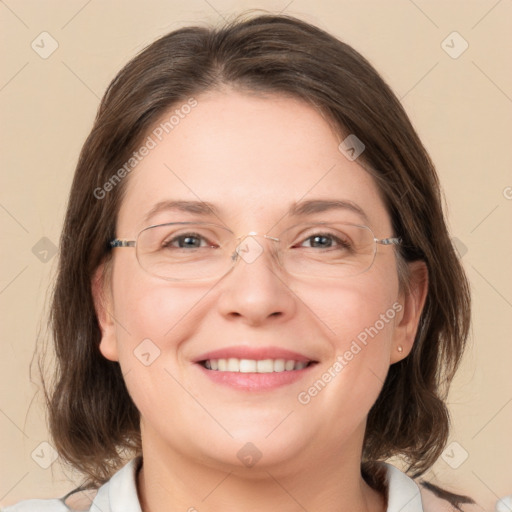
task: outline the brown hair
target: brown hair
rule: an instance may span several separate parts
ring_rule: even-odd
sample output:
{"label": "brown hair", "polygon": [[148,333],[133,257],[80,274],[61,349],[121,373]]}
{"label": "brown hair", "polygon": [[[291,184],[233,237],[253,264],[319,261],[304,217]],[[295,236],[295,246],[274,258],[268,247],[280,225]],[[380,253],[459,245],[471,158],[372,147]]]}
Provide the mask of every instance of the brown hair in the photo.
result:
{"label": "brown hair", "polygon": [[470,298],[467,280],[451,243],[444,219],[438,180],[433,164],[397,98],[369,62],[351,47],[318,28],[293,17],[278,15],[242,16],[219,28],[187,27],[169,33],[146,48],[120,71],[108,88],[102,100],[93,127],[81,151],[74,178],[60,246],[60,260],[51,313],[57,365],[55,379],[48,394],[49,420],[54,442],[61,456],[95,483],[105,482],[122,463],[124,454],[140,452],[139,414],[126,389],[119,365],[104,358],[98,349],[101,337],[91,292],[91,281],[97,267],[110,258],[108,242],[115,237],[116,219],[127,179],[123,180],[99,200],[94,191],[100,189],[130,157],[157,120],[170,108],[204,92],[227,86],[249,91],[285,94],[306,101],[322,112],[343,135],[355,134],[366,146],[358,161],[374,176],[391,217],[395,233],[404,240],[398,256],[404,261],[424,260],[429,272],[429,290],[412,352],[405,359],[391,366],[382,390],[369,414],[363,450],[363,475],[378,488],[375,462],[396,455],[403,457],[413,477],[422,474],[435,462],[446,444],[449,428],[449,415],[444,399],[462,355],[469,328]]}

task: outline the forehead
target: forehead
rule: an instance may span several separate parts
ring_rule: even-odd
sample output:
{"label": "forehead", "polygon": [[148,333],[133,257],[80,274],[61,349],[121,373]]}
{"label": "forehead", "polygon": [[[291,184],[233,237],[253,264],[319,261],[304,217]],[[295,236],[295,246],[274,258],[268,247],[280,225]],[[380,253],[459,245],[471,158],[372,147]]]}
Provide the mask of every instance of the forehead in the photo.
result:
{"label": "forehead", "polygon": [[[373,179],[356,161],[350,161],[337,148],[342,139],[317,110],[301,100],[275,95],[264,97],[232,91],[206,93],[195,98],[197,103],[193,108],[180,110],[180,105],[175,106],[161,118],[147,134],[154,146],[129,175],[118,219],[118,232],[132,233],[147,226],[147,214],[157,205],[167,201],[204,201],[215,205],[224,222],[236,229],[239,225],[259,223],[261,228],[283,216],[290,207],[304,201],[315,199],[341,200],[355,203],[364,210],[373,228],[387,229],[389,225],[387,214]],[[354,212],[346,212],[354,221],[358,220]],[[163,217],[157,220],[165,222]]]}

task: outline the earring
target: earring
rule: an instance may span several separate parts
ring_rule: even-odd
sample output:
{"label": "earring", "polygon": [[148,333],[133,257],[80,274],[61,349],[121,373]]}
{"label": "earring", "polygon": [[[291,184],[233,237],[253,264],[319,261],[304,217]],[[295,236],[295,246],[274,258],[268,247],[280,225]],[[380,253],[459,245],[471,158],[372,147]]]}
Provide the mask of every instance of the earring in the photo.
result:
{"label": "earring", "polygon": [[403,348],[400,344],[397,348],[397,350],[400,354],[401,353],[403,352]]}

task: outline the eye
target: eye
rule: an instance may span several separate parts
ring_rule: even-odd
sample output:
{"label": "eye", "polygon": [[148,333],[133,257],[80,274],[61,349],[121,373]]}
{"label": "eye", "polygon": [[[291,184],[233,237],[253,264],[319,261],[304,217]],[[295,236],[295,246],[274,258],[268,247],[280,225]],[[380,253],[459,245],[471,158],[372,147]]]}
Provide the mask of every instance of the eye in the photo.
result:
{"label": "eye", "polygon": [[176,248],[180,249],[185,248],[189,248],[194,249],[204,247],[215,247],[206,238],[199,234],[195,233],[185,233],[166,239],[162,244],[162,248]]}
{"label": "eye", "polygon": [[325,249],[338,248],[342,249],[346,248],[347,249],[351,248],[351,245],[349,241],[346,237],[339,237],[329,233],[317,233],[306,238],[303,242],[299,244],[301,247],[305,247]]}

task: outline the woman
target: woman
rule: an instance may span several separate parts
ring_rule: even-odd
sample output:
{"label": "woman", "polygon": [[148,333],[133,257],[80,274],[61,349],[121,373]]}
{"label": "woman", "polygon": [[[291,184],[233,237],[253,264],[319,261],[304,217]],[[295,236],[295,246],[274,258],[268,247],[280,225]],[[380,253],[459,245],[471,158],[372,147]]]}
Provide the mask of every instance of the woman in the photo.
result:
{"label": "woman", "polygon": [[[25,502],[6,510],[91,510],[132,512],[170,510],[390,511],[461,510],[472,501],[417,480],[441,454],[448,436],[448,411],[443,400],[462,355],[469,326],[470,302],[467,280],[452,247],[443,216],[437,173],[398,100],[368,62],[354,50],[316,27],[291,17],[269,15],[241,18],[219,29],[187,27],[160,38],[124,67],[107,90],[77,166],[61,243],[61,256],[51,315],[58,364],[56,379],[48,395],[51,432],[61,457],[85,475],[87,492],[75,492],[62,500]],[[410,477],[383,461],[392,456],[403,457]]]}

